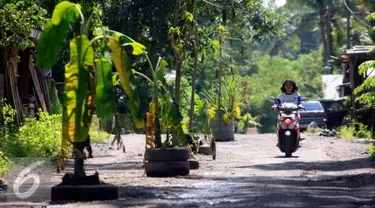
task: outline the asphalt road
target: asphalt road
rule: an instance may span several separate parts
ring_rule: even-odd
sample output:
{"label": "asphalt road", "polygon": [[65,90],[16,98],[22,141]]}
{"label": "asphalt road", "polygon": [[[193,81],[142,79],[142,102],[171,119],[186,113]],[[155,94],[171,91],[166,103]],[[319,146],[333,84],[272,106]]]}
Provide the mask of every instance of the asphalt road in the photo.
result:
{"label": "asphalt road", "polygon": [[[276,136],[272,134],[261,134],[257,135],[236,135],[234,142],[217,142],[217,159],[212,161],[212,157],[204,155],[197,155],[200,161],[200,169],[191,171],[189,176],[168,178],[149,178],[145,176],[143,164],[144,142],[144,135],[128,135],[123,137],[126,148],[126,154],[107,143],[96,144],[94,148],[94,158],[87,161],[87,170],[89,174],[98,170],[103,181],[118,185],[120,189],[120,199],[112,201],[100,201],[85,203],[49,204],[48,202],[35,204],[36,206],[47,205],[47,207],[149,207],[341,207],[375,207],[375,175],[374,162],[367,158],[365,148],[368,144],[341,139],[324,137],[306,136],[302,143],[302,147],[290,158],[285,158],[276,146]],[[25,202],[3,205],[7,207],[21,205],[18,207],[26,207],[33,204]]]}

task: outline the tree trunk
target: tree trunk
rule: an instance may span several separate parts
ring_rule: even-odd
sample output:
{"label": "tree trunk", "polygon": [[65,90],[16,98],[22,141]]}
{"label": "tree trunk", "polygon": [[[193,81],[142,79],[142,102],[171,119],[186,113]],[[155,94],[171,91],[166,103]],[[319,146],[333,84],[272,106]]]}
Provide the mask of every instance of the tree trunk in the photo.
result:
{"label": "tree trunk", "polygon": [[323,61],[324,65],[326,66],[328,64],[329,54],[329,47],[327,43],[326,33],[325,26],[325,6],[323,3],[320,9],[320,22],[319,24],[321,32],[322,41],[324,49],[323,54],[324,52]]}
{"label": "tree trunk", "polygon": [[175,69],[176,73],[175,82],[175,101],[177,105],[179,105],[180,97],[181,78],[182,75],[181,74],[182,59],[181,59],[178,57],[177,57]]}
{"label": "tree trunk", "polygon": [[[194,70],[192,80],[192,89],[191,96],[190,111],[189,128],[190,132],[193,132],[193,124],[195,109],[194,111],[195,101],[195,89],[196,79],[198,67],[197,62],[198,64],[198,54],[199,48],[198,29],[196,24],[195,22],[195,27],[194,34],[195,38],[194,43]],[[194,1],[194,17],[196,20],[196,15],[197,5],[197,1]]]}
{"label": "tree trunk", "polygon": [[[331,55],[334,55],[333,44],[333,38],[332,34],[331,19],[332,21],[331,16],[333,7],[332,6],[332,0],[328,0],[327,20],[326,22],[327,26],[327,37],[328,53],[327,60],[329,60]],[[331,67],[330,75],[331,74],[333,74],[333,67]]]}

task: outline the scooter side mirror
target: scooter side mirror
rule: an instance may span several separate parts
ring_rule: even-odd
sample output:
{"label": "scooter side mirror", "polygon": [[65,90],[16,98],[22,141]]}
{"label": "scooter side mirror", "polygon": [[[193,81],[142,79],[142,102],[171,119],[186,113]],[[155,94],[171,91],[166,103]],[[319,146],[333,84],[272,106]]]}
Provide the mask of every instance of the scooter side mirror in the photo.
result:
{"label": "scooter side mirror", "polygon": [[275,102],[276,100],[277,99],[273,96],[269,96],[267,100],[270,102]]}

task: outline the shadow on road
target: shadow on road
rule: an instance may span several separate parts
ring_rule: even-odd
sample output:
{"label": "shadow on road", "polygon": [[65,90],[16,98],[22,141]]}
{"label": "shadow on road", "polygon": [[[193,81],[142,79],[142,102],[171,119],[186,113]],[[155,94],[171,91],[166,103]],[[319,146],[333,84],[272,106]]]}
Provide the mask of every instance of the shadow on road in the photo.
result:
{"label": "shadow on road", "polygon": [[[273,158],[282,158],[289,159],[287,157],[279,155],[280,156],[276,156]],[[292,157],[288,157],[291,158],[299,158],[299,156],[290,156]]]}
{"label": "shadow on road", "polygon": [[[311,180],[299,180],[295,178],[255,177],[235,177],[228,179],[228,177],[205,177],[192,186],[188,187],[173,186],[169,187],[135,186],[120,186],[120,192],[121,200],[107,203],[116,206],[139,206],[160,207],[266,207],[320,207],[324,205],[328,207],[357,207],[363,205],[371,206],[375,205],[374,195],[375,177],[373,174],[362,174],[358,175],[346,176],[315,181]],[[355,187],[362,187],[360,190]]]}
{"label": "shadow on road", "polygon": [[326,161],[308,162],[292,161],[279,163],[265,164],[260,165],[240,166],[235,168],[252,168],[265,170],[269,171],[290,170],[309,170],[312,168],[316,169],[320,171],[338,171],[351,170],[367,168],[375,168],[375,162],[368,158],[360,158],[356,159],[343,161]]}

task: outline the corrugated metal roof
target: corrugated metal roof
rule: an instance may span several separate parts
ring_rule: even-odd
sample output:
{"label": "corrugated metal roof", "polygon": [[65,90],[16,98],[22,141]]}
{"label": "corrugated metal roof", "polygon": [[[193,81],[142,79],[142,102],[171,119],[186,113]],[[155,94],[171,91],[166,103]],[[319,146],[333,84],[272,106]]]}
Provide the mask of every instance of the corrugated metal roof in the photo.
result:
{"label": "corrugated metal roof", "polygon": [[344,54],[348,55],[355,54],[360,54],[367,55],[369,51],[373,48],[375,47],[371,45],[367,45],[365,46],[353,46],[353,48],[349,49],[346,50]]}

